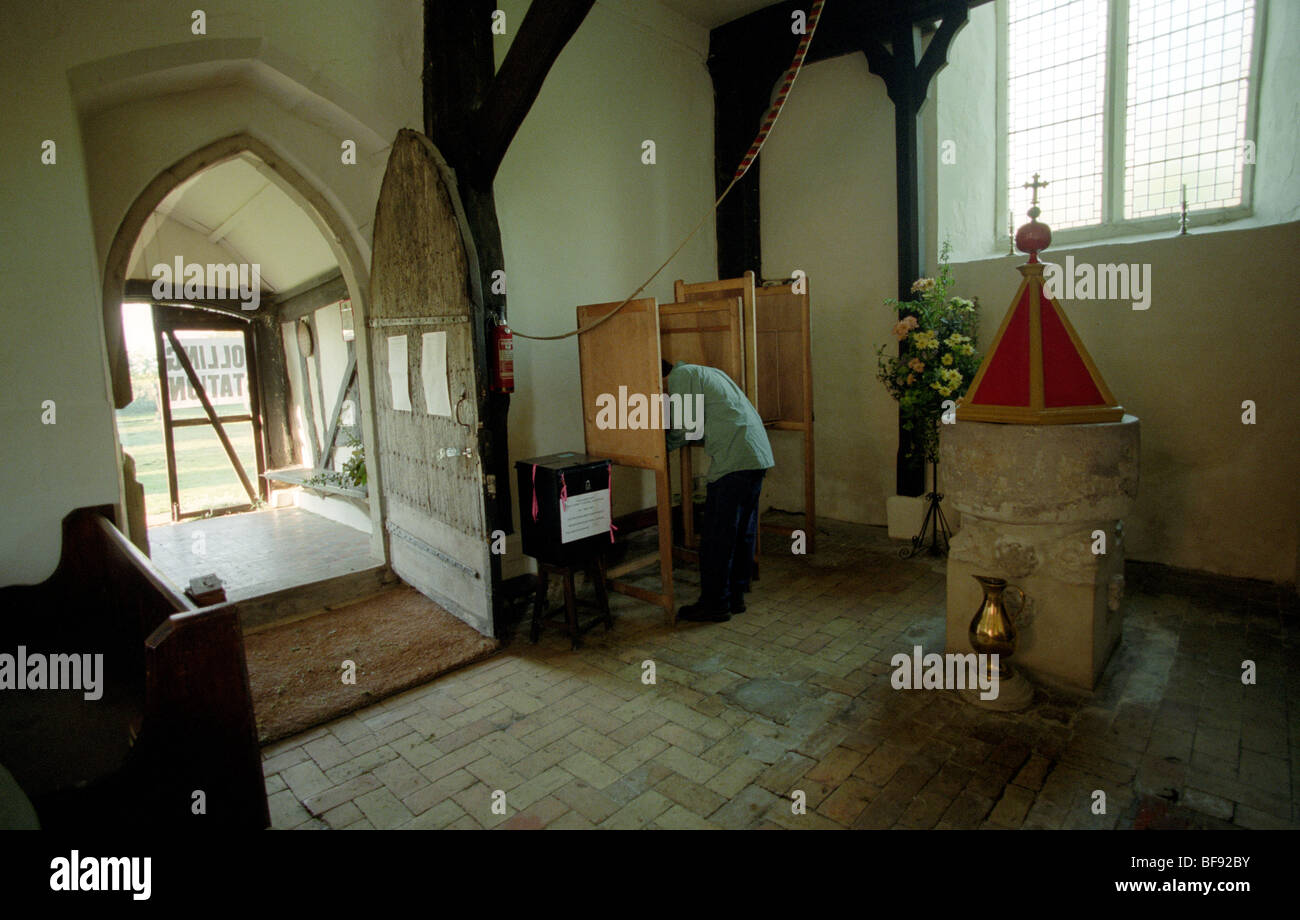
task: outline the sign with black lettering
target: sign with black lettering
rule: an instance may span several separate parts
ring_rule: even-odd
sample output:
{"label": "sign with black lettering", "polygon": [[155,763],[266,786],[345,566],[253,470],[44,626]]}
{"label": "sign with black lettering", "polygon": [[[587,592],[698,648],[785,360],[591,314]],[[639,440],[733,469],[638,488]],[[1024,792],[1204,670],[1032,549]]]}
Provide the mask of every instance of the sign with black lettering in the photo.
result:
{"label": "sign with black lettering", "polygon": [[[214,405],[248,405],[246,356],[244,337],[239,334],[190,333],[178,332],[177,336],[210,402]],[[165,342],[165,349],[170,403],[173,409],[196,407],[202,405],[192,383],[172,349],[170,342]]]}

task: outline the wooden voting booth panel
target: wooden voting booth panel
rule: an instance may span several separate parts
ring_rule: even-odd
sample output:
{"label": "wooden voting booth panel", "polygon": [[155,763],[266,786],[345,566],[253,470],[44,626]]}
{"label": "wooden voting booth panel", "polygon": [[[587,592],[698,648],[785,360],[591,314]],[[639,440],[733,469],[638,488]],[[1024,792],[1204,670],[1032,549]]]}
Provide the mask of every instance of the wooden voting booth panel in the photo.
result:
{"label": "wooden voting booth panel", "polygon": [[[741,329],[739,362],[742,368],[741,376],[731,375],[753,405],[758,406],[758,386],[755,309],[755,277],[753,271],[746,271],[741,278],[689,283],[679,279],[675,282],[674,291],[675,300],[682,303],[707,301],[720,297],[738,297],[740,301]],[[685,447],[679,451],[680,458],[683,519],[683,538],[687,547],[694,548],[699,544],[694,531],[693,478],[694,449]]]}
{"label": "wooden voting booth panel", "polygon": [[691,302],[660,305],[659,310],[659,335],[662,358],[673,363],[682,362],[716,368],[726,373],[741,387],[745,378],[742,337],[741,303],[740,298],[721,298]]}
{"label": "wooden voting booth panel", "polygon": [[[810,299],[807,278],[802,278],[802,293],[795,293],[793,283],[761,287],[756,290],[756,325],[759,413],[769,429],[800,431],[804,440],[805,531],[807,552],[814,552],[816,526],[814,443],[813,421]],[[792,529],[765,524],[762,529],[788,534]]]}
{"label": "wooden voting booth panel", "polygon": [[[671,506],[667,451],[664,432],[660,427],[635,429],[598,426],[599,398],[606,394],[618,401],[621,386],[630,401],[634,394],[656,399],[662,390],[659,313],[655,298],[629,301],[615,316],[578,336],[586,454],[611,459],[615,464],[654,471],[655,475],[658,519],[658,553],[629,560],[607,571],[608,588],[662,606],[670,624],[675,622],[672,575]],[[644,567],[658,560],[662,585],[660,593],[620,581],[619,576]],[[577,315],[578,327],[584,330],[619,307],[618,302],[578,306]]]}
{"label": "wooden voting booth panel", "polygon": [[756,329],[758,372],[760,383],[758,410],[764,421],[803,424],[812,421],[810,330],[809,300],[808,293],[794,294],[790,284],[760,288],[757,292]]}
{"label": "wooden voting booth panel", "polygon": [[[745,366],[743,297],[715,297],[659,306],[659,333],[662,358],[672,363],[682,362],[716,368],[727,374],[743,389],[747,377]],[[691,549],[697,545],[694,526],[693,463],[691,447],[688,443],[680,449],[681,484],[684,544]]]}
{"label": "wooden voting booth panel", "polygon": [[[678,301],[697,301],[722,296],[741,297],[741,342],[745,381],[739,382],[768,429],[800,431],[804,439],[805,529],[808,552],[815,551],[815,478],[812,393],[811,330],[810,300],[807,277],[801,279],[801,291],[796,294],[793,283],[756,287],[752,271],[740,278],[698,283],[675,282],[675,295]],[[690,451],[683,450],[683,496],[690,494]],[[689,502],[683,503],[687,544],[694,545],[693,534],[687,513]],[[791,529],[767,525],[759,529],[783,533],[790,533]]]}
{"label": "wooden voting booth panel", "polygon": [[742,278],[707,282],[689,283],[677,279],[674,288],[674,298],[680,304],[714,300],[718,298],[740,298],[739,360],[742,367],[741,376],[732,375],[734,380],[746,394],[753,404],[758,405],[758,384],[755,307],[756,303],[754,272],[746,272]]}

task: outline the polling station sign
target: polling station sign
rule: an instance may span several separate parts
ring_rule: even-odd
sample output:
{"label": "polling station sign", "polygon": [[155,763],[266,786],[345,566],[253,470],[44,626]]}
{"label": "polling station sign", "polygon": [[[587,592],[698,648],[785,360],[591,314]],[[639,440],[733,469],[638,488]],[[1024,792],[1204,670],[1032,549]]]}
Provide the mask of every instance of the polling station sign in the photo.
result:
{"label": "polling station sign", "polygon": [[[238,333],[203,333],[199,334],[178,332],[177,336],[210,402],[214,405],[249,405],[248,395],[247,358],[244,336]],[[170,404],[173,410],[201,406],[196,390],[172,349],[170,342],[166,342],[165,351]]]}

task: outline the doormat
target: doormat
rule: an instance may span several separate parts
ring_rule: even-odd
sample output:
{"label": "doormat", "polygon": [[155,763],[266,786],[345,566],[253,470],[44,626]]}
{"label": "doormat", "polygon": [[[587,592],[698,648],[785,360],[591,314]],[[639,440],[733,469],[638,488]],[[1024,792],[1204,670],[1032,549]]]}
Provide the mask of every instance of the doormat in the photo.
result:
{"label": "doormat", "polygon": [[[263,744],[297,733],[428,681],[441,674],[491,655],[499,646],[498,641],[483,636],[414,589],[404,585],[362,601],[246,636],[245,649],[259,739]],[[354,662],[356,684],[343,683],[343,662]]]}

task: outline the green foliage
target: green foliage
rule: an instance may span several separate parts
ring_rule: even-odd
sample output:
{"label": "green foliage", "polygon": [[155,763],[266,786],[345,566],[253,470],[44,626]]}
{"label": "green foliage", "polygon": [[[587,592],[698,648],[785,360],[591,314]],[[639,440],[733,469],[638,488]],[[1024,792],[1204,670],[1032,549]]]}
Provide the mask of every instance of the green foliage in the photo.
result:
{"label": "green foliage", "polygon": [[365,460],[365,451],[364,444],[354,438],[351,445],[354,449],[347,461],[344,463],[342,472],[352,484],[364,490],[367,486],[368,475]]}
{"label": "green foliage", "polygon": [[365,449],[361,441],[353,437],[348,446],[355,448],[345,462],[341,471],[324,471],[306,480],[304,485],[330,485],[345,488],[358,488],[366,492],[368,478],[365,460]]}
{"label": "green foliage", "polygon": [[938,449],[938,425],[947,400],[956,401],[965,394],[982,358],[976,349],[978,326],[978,301],[949,295],[953,280],[948,260],[950,246],[945,242],[941,253],[938,277],[917,279],[911,291],[920,298],[911,301],[885,300],[886,305],[895,310],[899,319],[893,330],[894,337],[901,343],[901,353],[894,354],[888,345],[877,349],[877,377],[899,403],[902,428],[912,433],[927,462],[936,461]]}

